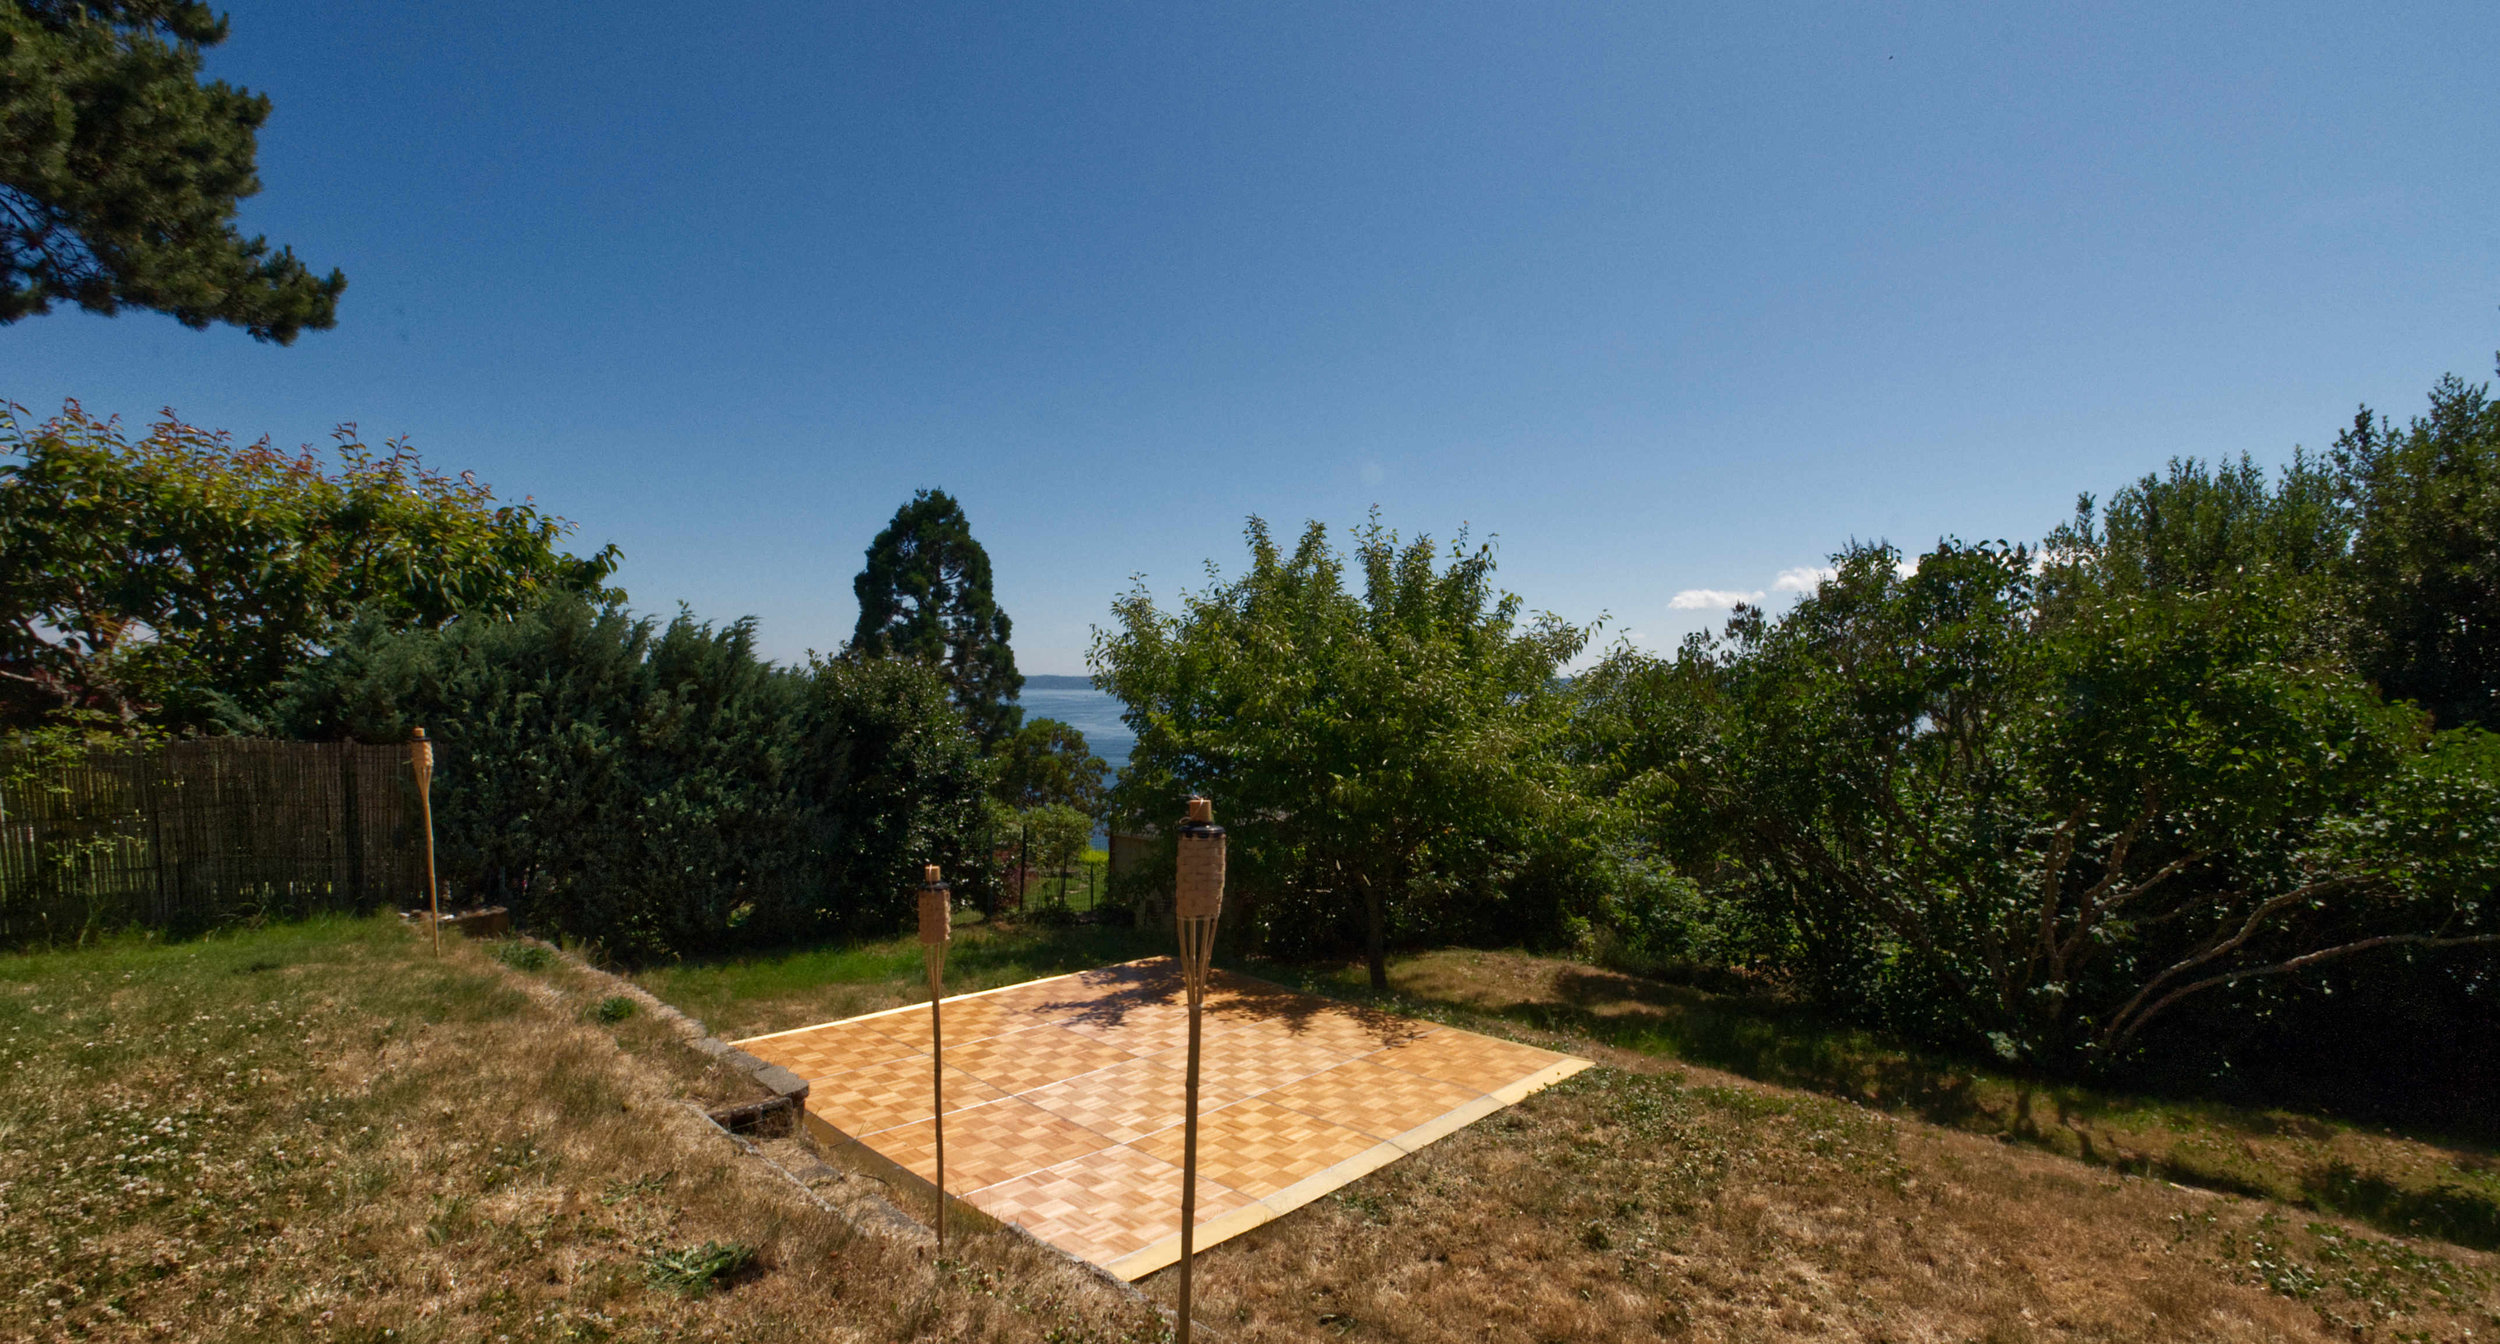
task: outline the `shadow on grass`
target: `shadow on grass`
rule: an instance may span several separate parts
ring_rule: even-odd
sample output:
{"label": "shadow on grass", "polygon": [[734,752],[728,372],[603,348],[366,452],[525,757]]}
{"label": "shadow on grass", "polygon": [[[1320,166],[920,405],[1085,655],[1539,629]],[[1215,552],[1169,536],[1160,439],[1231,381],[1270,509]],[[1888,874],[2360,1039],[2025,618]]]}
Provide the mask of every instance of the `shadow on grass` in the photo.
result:
{"label": "shadow on grass", "polygon": [[[925,995],[924,953],[914,937],[869,941],[848,940],[775,951],[707,957],[638,971],[632,977],[649,991],[731,1037],[837,1019],[917,1000]],[[1165,941],[1116,925],[969,924],[957,928],[947,956],[947,993],[954,995],[1105,966],[1165,952]]]}

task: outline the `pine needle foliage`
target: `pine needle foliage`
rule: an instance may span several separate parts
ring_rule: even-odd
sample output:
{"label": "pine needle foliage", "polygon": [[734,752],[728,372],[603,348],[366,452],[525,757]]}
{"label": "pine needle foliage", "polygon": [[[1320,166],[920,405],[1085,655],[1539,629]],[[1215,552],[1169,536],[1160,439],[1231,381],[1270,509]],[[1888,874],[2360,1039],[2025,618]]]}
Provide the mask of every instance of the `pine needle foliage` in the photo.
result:
{"label": "pine needle foliage", "polygon": [[202,51],[225,40],[228,22],[198,0],[6,0],[0,3],[0,325],[49,312],[60,301],[109,316],[127,306],[160,311],[193,328],[230,323],[265,341],[290,344],[305,330],[331,328],[346,280],[338,270],[318,277],[288,248],[236,230],[237,202],[259,192],[255,137],[273,108],[267,96],[201,78]]}

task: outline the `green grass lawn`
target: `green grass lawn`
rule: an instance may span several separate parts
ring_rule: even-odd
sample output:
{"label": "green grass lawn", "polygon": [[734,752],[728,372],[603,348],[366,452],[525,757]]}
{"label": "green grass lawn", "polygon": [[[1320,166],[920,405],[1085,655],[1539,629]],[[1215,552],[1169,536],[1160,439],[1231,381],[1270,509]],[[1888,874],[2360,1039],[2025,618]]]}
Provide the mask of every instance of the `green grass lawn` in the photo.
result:
{"label": "green grass lawn", "polygon": [[[923,951],[915,936],[876,941],[835,943],[813,948],[691,961],[639,971],[632,978],[656,995],[703,1021],[726,1040],[793,1028],[926,1000]],[[1168,937],[1142,933],[1125,924],[1055,926],[1033,921],[988,924],[960,915],[945,965],[948,994],[959,994],[1171,952]]]}

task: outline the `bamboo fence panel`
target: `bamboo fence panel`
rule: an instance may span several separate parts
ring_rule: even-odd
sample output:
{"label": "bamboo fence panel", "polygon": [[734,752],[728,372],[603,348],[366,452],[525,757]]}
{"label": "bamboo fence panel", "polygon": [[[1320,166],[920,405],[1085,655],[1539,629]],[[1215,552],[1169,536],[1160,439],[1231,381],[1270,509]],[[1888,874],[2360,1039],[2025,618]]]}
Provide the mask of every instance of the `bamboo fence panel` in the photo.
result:
{"label": "bamboo fence panel", "polygon": [[0,945],[70,942],[118,927],[145,926],[191,931],[244,919],[298,917],[321,911],[357,911],[423,899],[422,851],[413,781],[404,746],[220,738],[125,751],[92,751],[66,764],[0,748]]}

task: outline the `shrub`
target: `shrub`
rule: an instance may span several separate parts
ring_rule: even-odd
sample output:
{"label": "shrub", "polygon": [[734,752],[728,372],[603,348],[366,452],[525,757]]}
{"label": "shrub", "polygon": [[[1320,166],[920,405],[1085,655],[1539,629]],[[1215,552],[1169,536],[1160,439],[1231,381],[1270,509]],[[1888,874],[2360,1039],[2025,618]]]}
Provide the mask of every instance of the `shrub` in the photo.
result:
{"label": "shrub", "polygon": [[882,930],[903,921],[917,864],[938,861],[975,889],[983,881],[982,778],[977,753],[934,673],[910,661],[831,661],[784,669],[755,657],[750,623],[714,628],[682,614],[666,625],[564,597],[509,619],[460,619],[439,630],[396,631],[363,621],[291,686],[280,716],[297,735],[401,742],[420,725],[438,745],[435,803],[439,863],[447,883],[473,901],[504,904],[535,928],[581,937],[631,961],[846,931]]}

